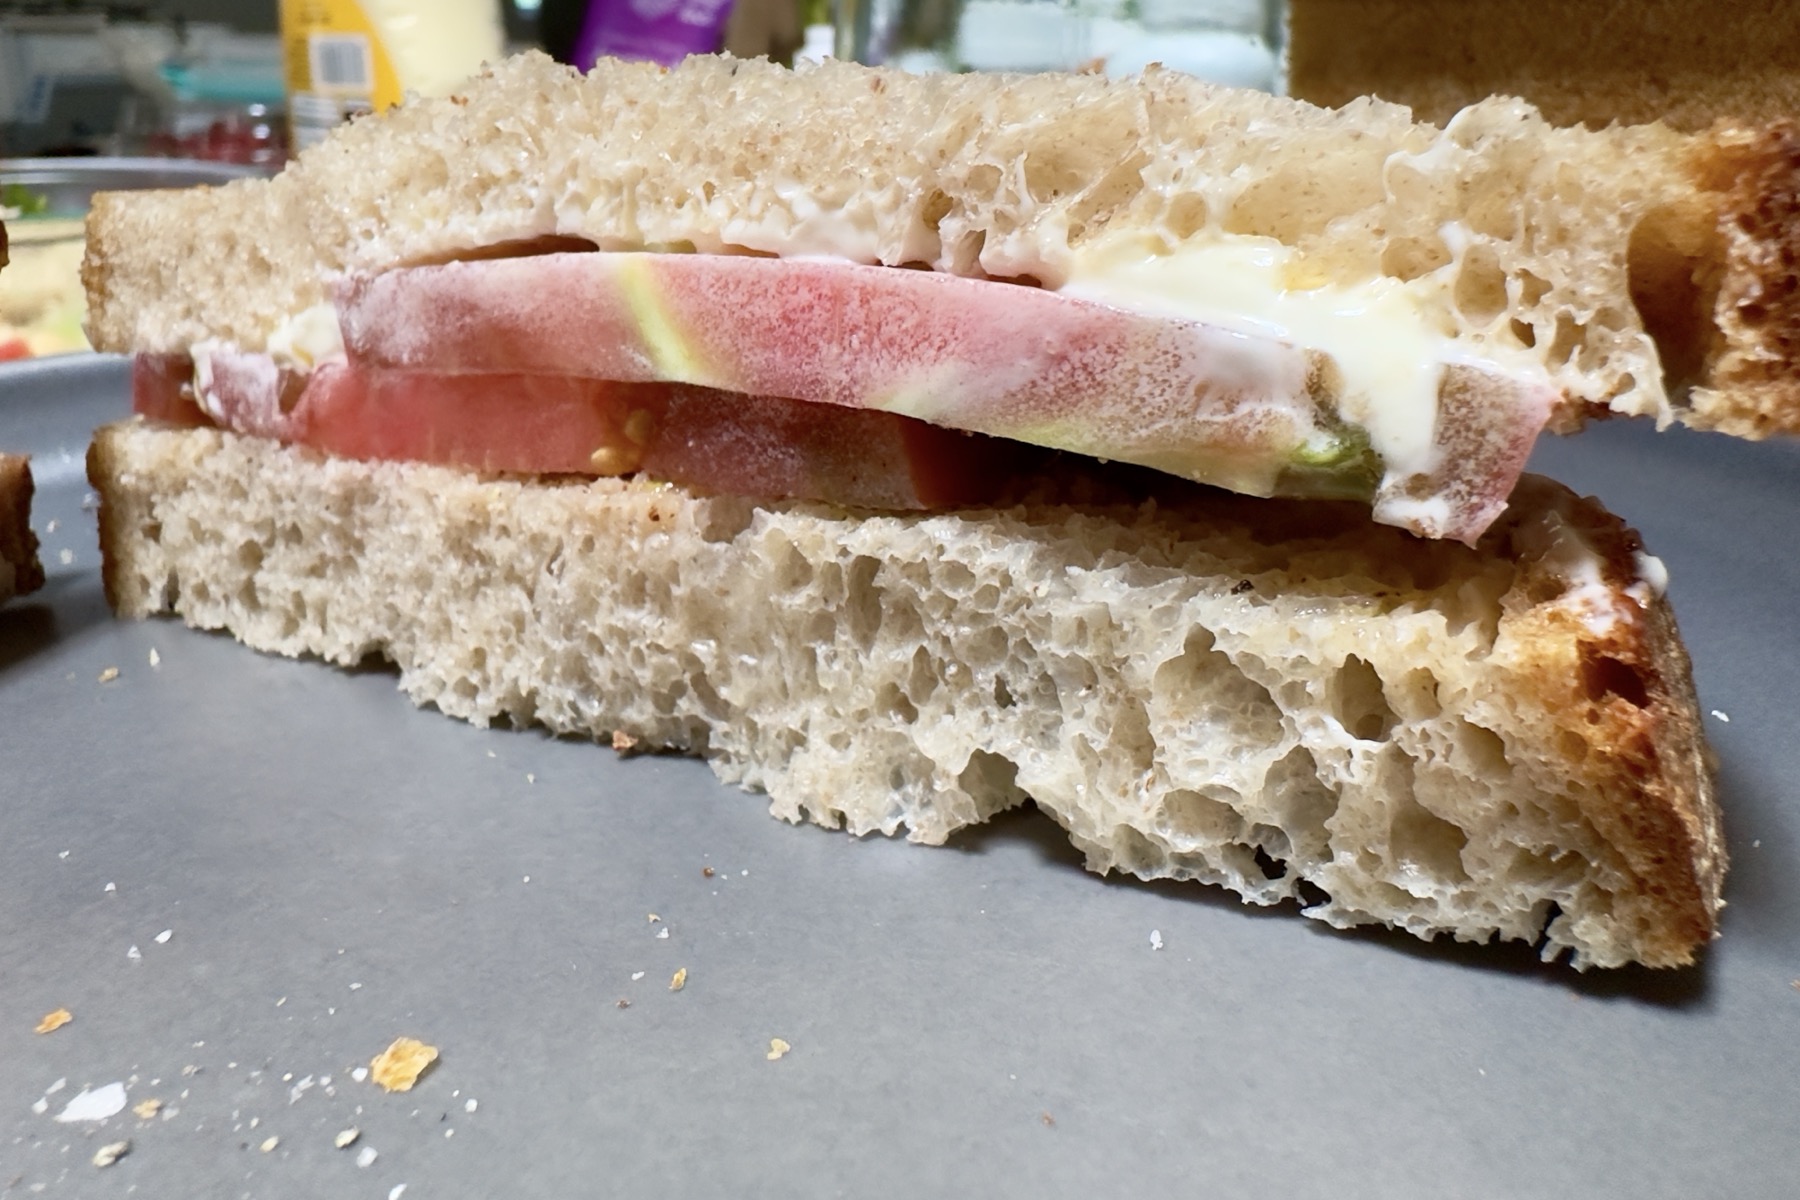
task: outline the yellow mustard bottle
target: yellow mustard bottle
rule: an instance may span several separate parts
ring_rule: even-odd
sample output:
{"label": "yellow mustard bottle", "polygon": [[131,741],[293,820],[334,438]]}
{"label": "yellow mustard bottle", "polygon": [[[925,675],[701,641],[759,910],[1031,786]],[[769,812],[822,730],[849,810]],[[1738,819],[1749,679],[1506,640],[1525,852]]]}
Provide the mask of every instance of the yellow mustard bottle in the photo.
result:
{"label": "yellow mustard bottle", "polygon": [[332,127],[353,116],[379,111],[399,102],[408,91],[428,96],[446,94],[487,62],[498,60],[504,52],[504,32],[498,0],[280,0],[280,20],[292,147],[295,153],[323,139]]}

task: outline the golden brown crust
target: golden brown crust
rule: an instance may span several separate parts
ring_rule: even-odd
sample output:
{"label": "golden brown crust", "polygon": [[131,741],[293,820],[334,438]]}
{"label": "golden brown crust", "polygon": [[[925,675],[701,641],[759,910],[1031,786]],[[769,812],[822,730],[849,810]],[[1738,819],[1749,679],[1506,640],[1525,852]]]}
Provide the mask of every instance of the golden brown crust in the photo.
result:
{"label": "golden brown crust", "polygon": [[34,487],[28,459],[21,455],[0,454],[0,600],[28,593],[42,586],[44,575],[38,556],[39,542],[30,526],[30,510]]}
{"label": "golden brown crust", "polygon": [[109,606],[119,615],[143,615],[148,611],[141,597],[126,593],[124,584],[128,577],[119,570],[125,542],[125,509],[112,433],[133,422],[126,422],[97,429],[86,454],[86,470],[89,481],[99,498],[97,513],[98,541],[101,553],[103,589]]}
{"label": "golden brown crust", "polygon": [[1493,94],[1522,95],[1557,124],[1663,121],[1686,131],[1704,130],[1721,116],[1760,123],[1800,111],[1800,26],[1783,0],[1485,0],[1289,0],[1290,91],[1298,97],[1333,106],[1368,93],[1411,106],[1421,118],[1442,123],[1462,107]]}
{"label": "golden brown crust", "polygon": [[1541,664],[1543,712],[1555,715],[1568,772],[1595,784],[1583,803],[1584,815],[1618,851],[1629,878],[1614,889],[1614,918],[1632,928],[1642,961],[1651,966],[1685,966],[1716,933],[1727,855],[1689,661],[1670,607],[1641,564],[1642,543],[1638,534],[1591,499],[1578,499],[1559,484],[1527,476],[1514,504],[1530,496],[1529,511],[1553,512],[1591,553],[1601,591],[1588,604],[1545,601],[1581,588],[1565,559],[1544,546],[1542,524],[1506,530],[1526,570],[1511,600],[1516,635],[1557,660]]}
{"label": "golden brown crust", "polygon": [[1711,318],[1717,333],[1701,387],[1694,392],[1688,424],[1750,438],[1800,431],[1800,191],[1800,125],[1789,119],[1754,127],[1721,124],[1696,146],[1695,173],[1701,186],[1717,197],[1718,263]]}

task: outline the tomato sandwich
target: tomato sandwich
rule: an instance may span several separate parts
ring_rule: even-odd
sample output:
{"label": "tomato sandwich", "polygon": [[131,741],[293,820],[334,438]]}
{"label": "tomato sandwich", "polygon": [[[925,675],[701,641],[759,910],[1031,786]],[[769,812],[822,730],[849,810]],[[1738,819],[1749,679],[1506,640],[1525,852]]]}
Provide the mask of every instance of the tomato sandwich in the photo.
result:
{"label": "tomato sandwich", "polygon": [[1343,926],[1382,923],[1429,937],[1528,939],[1578,965],[1686,964],[1715,932],[1725,857],[1688,664],[1664,596],[1662,567],[1610,513],[1522,470],[1538,435],[1618,414],[1760,437],[1800,427],[1791,351],[1800,306],[1780,267],[1792,220],[1771,204],[1794,170],[1774,132],[1554,129],[1517,101],[1486,101],[1439,129],[1374,100],[1331,111],[1152,70],[1139,78],[916,76],[832,62],[800,70],[699,56],[670,71],[606,61],[584,76],[530,54],[492,67],[456,94],[354,122],[268,181],[96,198],[84,274],[95,346],[133,355],[135,419],[102,429],[91,452],[110,601],[125,616],[170,613],[263,650],[349,663],[384,655],[413,699],[475,722],[512,721],[704,756],[723,779],[765,792],[778,816],[933,841],[1029,800],[1063,827],[1094,868],[1212,883]]}

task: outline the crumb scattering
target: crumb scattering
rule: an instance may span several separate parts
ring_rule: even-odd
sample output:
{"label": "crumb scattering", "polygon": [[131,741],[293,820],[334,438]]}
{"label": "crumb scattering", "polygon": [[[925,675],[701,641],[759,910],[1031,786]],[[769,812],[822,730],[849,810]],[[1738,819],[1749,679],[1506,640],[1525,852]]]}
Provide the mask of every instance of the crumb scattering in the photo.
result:
{"label": "crumb scattering", "polygon": [[119,668],[115,666],[109,666],[101,671],[98,677],[98,682],[103,684],[111,682],[119,678],[120,674]]}
{"label": "crumb scattering", "polygon": [[622,730],[614,730],[611,736],[611,745],[615,752],[621,755],[628,755],[635,751],[640,742],[638,738]]}
{"label": "crumb scattering", "polygon": [[1729,723],[1730,719],[1728,715],[1721,710],[1713,709],[1710,713],[1713,717],[1723,723]]}
{"label": "crumb scattering", "polygon": [[407,1188],[408,1184],[402,1183],[391,1188],[388,1194],[388,1200],[400,1200]]}
{"label": "crumb scattering", "polygon": [[677,970],[671,979],[668,990],[673,992],[680,991],[685,987],[688,976],[688,968],[682,967]]}
{"label": "crumb scattering", "polygon": [[439,1056],[439,1049],[412,1038],[402,1037],[396,1039],[389,1047],[371,1061],[369,1078],[389,1092],[410,1090],[421,1075]]}
{"label": "crumb scattering", "polygon": [[632,973],[630,977],[633,982],[639,981],[645,976],[646,972],[642,971],[637,971]]}
{"label": "crumb scattering", "polygon": [[647,922],[652,923],[660,922],[662,919],[658,913],[652,912],[647,913]]}
{"label": "crumb scattering", "polygon": [[668,939],[670,935],[670,931],[666,926],[657,932],[655,936],[657,939],[664,940]]}
{"label": "crumb scattering", "polygon": [[279,1144],[280,1140],[279,1136],[270,1136],[261,1143],[259,1149],[263,1153],[269,1153],[276,1149]]}
{"label": "crumb scattering", "polygon": [[1056,1122],[1053,1116],[1046,1111],[1040,1114],[1040,1119],[1043,1125],[1047,1127],[1055,1127]]}
{"label": "crumb scattering", "polygon": [[339,1131],[333,1139],[334,1148],[342,1150],[355,1143],[360,1136],[360,1128],[352,1127]]}
{"label": "crumb scattering", "polygon": [[59,559],[62,565],[67,566],[73,564],[75,555],[72,550],[66,548],[59,551]]}
{"label": "crumb scattering", "polygon": [[628,999],[621,997],[616,1002],[616,1007],[619,1009],[625,1009],[630,1007],[630,1002]]}
{"label": "crumb scattering", "polygon": [[161,657],[157,649],[153,647],[148,651],[148,661],[150,666],[154,668],[159,666],[161,661]]}
{"label": "crumb scattering", "polygon": [[109,1167],[128,1154],[131,1148],[130,1140],[120,1140],[100,1147],[95,1153],[92,1159],[93,1165],[100,1168]]}
{"label": "crumb scattering", "polygon": [[377,1151],[372,1147],[365,1146],[358,1154],[355,1161],[358,1168],[367,1168],[375,1162],[378,1156]]}
{"label": "crumb scattering", "polygon": [[769,1061],[775,1061],[781,1059],[792,1049],[791,1044],[781,1038],[770,1038],[769,1049],[765,1057]]}
{"label": "crumb scattering", "polygon": [[1150,931],[1149,942],[1152,949],[1158,951],[1162,950],[1164,945],[1162,936],[1159,929],[1154,929]]}
{"label": "crumb scattering", "polygon": [[148,1098],[133,1106],[132,1111],[138,1118],[148,1120],[158,1115],[163,1105],[161,1100],[156,1098]]}
{"label": "crumb scattering", "polygon": [[471,1114],[477,1111],[478,1107],[478,1103],[476,1099],[472,1097],[467,1099],[464,1105],[464,1111]]}
{"label": "crumb scattering", "polygon": [[172,929],[165,929],[155,936],[154,941],[158,944],[166,944],[171,938],[173,933]]}
{"label": "crumb scattering", "polygon": [[712,878],[715,874],[714,868],[710,866],[704,866],[702,869],[702,876],[706,878]]}
{"label": "crumb scattering", "polygon": [[38,1023],[35,1028],[35,1032],[39,1034],[48,1034],[70,1023],[74,1019],[72,1014],[67,1008],[60,1008],[45,1015]]}

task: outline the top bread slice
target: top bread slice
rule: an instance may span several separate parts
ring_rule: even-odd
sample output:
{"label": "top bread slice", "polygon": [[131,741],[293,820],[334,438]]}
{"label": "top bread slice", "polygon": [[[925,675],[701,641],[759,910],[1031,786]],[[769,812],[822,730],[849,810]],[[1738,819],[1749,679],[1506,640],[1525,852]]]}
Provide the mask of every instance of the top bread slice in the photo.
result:
{"label": "top bread slice", "polygon": [[1332,110],[1153,70],[1127,82],[1082,75],[921,77],[834,61],[794,72],[768,63],[695,56],[673,70],[605,61],[586,77],[530,53],[494,66],[456,94],[353,123],[269,181],[242,181],[217,189],[98,196],[88,223],[89,335],[99,350],[178,352],[206,339],[260,351],[289,318],[327,300],[338,275],[505,251],[557,236],[614,248],[816,253],[1059,286],[1080,247],[1122,231],[1142,231],[1171,246],[1242,235],[1272,238],[1298,251],[1309,284],[1425,280],[1433,290],[1426,321],[1472,346],[1538,361],[1566,397],[1560,428],[1604,409],[1755,436],[1800,428],[1800,384],[1792,367],[1800,321],[1793,248],[1800,239],[1800,139],[1787,127],[1723,129],[1695,138],[1656,125],[1600,131],[1555,128],[1518,100],[1476,104],[1441,129],[1373,99]]}

